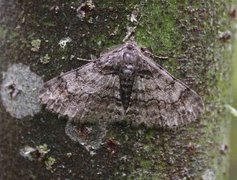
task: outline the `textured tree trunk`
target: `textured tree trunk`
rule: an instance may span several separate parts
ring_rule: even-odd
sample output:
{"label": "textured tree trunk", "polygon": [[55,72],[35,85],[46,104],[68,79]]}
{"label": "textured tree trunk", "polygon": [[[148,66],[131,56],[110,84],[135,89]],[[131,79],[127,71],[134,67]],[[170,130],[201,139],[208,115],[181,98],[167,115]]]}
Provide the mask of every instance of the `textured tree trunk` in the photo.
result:
{"label": "textured tree trunk", "polygon": [[[218,0],[208,1],[204,0],[194,1],[166,1],[162,0],[146,1],[122,1],[118,0],[108,1],[84,1],[74,0],[64,1],[56,0],[52,1],[0,0],[0,58],[1,88],[0,129],[0,179],[136,179],[226,179],[228,170],[229,117],[223,105],[228,104],[228,89],[232,38],[231,33],[233,21],[235,14],[231,9],[230,1]],[[168,131],[160,128],[133,127],[126,123],[107,125],[105,136],[102,132],[94,133],[87,129],[80,128],[82,136],[89,136],[83,146],[81,141],[65,134],[66,118],[59,118],[54,114],[41,110],[37,99],[38,91],[43,82],[61,73],[80,66],[84,63],[80,58],[90,59],[111,46],[123,43],[131,35],[135,36],[136,41],[142,46],[148,48],[154,55],[154,59],[176,77],[182,80],[203,97],[206,111],[198,121],[177,129]],[[97,148],[93,152],[91,147]],[[156,58],[162,56],[168,58]]]}

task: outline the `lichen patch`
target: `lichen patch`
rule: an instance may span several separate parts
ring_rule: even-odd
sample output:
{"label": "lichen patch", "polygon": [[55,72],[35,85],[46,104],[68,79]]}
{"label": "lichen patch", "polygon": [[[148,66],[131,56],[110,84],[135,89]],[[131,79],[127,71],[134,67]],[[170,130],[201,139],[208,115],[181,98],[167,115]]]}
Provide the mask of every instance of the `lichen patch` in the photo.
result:
{"label": "lichen patch", "polygon": [[18,119],[21,119],[27,116],[32,116],[40,111],[40,104],[38,98],[39,89],[42,87],[43,82],[42,78],[37,75],[31,71],[29,67],[20,63],[21,64],[13,64],[13,65],[9,67],[7,71],[3,73],[3,76],[0,93],[2,103],[6,110],[6,111],[10,113],[12,117],[14,117]]}

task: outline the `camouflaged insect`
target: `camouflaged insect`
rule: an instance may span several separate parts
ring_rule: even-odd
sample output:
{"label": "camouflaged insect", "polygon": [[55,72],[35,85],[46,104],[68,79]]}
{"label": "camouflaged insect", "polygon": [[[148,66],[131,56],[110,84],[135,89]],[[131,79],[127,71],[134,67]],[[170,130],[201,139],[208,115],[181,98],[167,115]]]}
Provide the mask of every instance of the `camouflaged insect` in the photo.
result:
{"label": "camouflaged insect", "polygon": [[41,103],[46,105],[46,109],[64,116],[68,116],[70,120],[77,123],[90,122],[107,122],[109,123],[124,120],[130,121],[134,124],[139,124],[143,123],[148,126],[164,127],[171,128],[186,124],[196,120],[203,111],[204,107],[202,99],[196,93],[181,82],[173,77],[164,69],[150,58],[145,55],[134,41],[130,41],[102,55],[96,60],[76,69],[54,78],[45,83],[40,93]]}

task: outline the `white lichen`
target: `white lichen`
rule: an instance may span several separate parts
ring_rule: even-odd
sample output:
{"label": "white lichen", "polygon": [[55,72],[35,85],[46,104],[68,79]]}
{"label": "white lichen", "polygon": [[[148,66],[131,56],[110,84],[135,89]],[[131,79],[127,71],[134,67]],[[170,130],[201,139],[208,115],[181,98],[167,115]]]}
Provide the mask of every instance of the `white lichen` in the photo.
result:
{"label": "white lichen", "polygon": [[202,178],[202,180],[215,180],[216,178],[216,176],[213,170],[212,169],[208,169],[203,173]]}
{"label": "white lichen", "polygon": [[87,0],[79,6],[76,11],[77,11],[78,15],[77,15],[82,21],[85,17],[87,12],[93,10],[95,7],[95,5],[92,0]]}
{"label": "white lichen", "polygon": [[69,37],[65,37],[67,38],[62,38],[59,42],[59,46],[64,49],[66,47],[67,43],[69,43],[73,40]]}
{"label": "white lichen", "polygon": [[11,116],[17,118],[17,119],[21,119],[27,116],[32,116],[40,111],[40,105],[38,97],[39,91],[39,90],[42,86],[43,82],[42,78],[37,75],[31,71],[29,67],[22,64],[13,64],[13,65],[9,67],[7,71],[3,73],[3,76],[0,93],[3,106],[4,106],[7,112],[9,112]]}
{"label": "white lichen", "polygon": [[28,146],[23,147],[25,148],[20,149],[20,155],[24,157],[25,158],[30,159],[28,160],[33,161],[35,159],[34,154],[37,150],[38,149]]}
{"label": "white lichen", "polygon": [[49,152],[50,150],[47,145],[48,144],[41,144],[43,145],[39,145],[35,147],[30,147],[32,146],[27,145],[24,147],[20,149],[20,155],[24,157],[25,158],[29,159],[31,161],[36,160],[40,161],[44,160],[46,156]]}
{"label": "white lichen", "polygon": [[66,136],[67,134],[71,140],[78,142],[85,147],[86,150],[90,152],[91,156],[95,154],[95,150],[99,149],[106,134],[106,125],[102,123],[103,124],[86,124],[82,125],[74,124],[70,121],[69,121],[66,126],[65,129]]}

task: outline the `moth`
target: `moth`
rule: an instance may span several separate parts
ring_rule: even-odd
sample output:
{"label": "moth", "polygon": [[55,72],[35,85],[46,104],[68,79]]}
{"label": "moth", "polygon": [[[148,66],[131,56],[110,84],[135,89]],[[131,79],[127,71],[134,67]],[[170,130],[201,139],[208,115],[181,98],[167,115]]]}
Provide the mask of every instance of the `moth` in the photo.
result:
{"label": "moth", "polygon": [[180,81],[176,79],[163,68],[144,53],[135,41],[130,41],[110,51],[101,55],[98,59],[85,65],[54,78],[44,84],[40,92],[40,102],[45,105],[46,109],[63,116],[67,116],[73,123],[96,122],[110,123],[125,120],[129,121],[133,124],[137,125],[142,123],[148,126],[174,128],[178,126],[184,125],[196,120],[202,114],[204,107],[203,101],[199,95]]}

